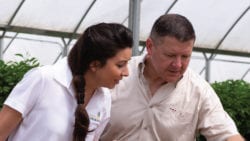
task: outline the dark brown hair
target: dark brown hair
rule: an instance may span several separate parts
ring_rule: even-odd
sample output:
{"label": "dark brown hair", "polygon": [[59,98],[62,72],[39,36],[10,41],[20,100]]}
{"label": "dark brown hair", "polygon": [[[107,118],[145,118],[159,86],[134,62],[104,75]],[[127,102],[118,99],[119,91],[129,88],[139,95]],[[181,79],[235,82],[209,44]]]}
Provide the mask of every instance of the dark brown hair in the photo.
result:
{"label": "dark brown hair", "polygon": [[157,41],[161,38],[160,37],[168,36],[173,37],[182,42],[189,41],[187,40],[195,39],[195,32],[193,27],[190,21],[185,17],[181,15],[177,14],[166,14],[161,16],[155,21],[150,34],[150,38],[155,42],[159,42]]}
{"label": "dark brown hair", "polygon": [[100,23],[95,25],[88,27],[82,35],[78,40],[71,50],[68,57],[68,63],[73,75],[73,79],[72,81],[75,89],[75,93],[78,105],[75,112],[75,124],[73,134],[73,141],[85,141],[86,136],[89,131],[89,127],[90,121],[86,110],[83,105],[84,103],[85,84],[84,75],[89,68],[91,62],[95,61],[99,61],[103,67],[106,63],[107,59],[114,57],[117,53],[119,51],[126,48],[132,48],[133,40],[131,31],[123,25],[114,23]]}

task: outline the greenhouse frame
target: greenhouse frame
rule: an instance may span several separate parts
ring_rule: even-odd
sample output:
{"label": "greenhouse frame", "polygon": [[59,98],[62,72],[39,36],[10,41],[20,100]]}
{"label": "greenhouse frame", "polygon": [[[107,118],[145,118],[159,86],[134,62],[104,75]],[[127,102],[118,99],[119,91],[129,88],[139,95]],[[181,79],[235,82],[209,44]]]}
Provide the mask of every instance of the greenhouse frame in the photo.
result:
{"label": "greenhouse frame", "polygon": [[132,29],[135,42],[133,50],[133,55],[138,55],[144,52],[145,43],[153,23],[160,15],[168,13],[178,13],[188,18],[193,24],[196,34],[196,39],[193,53],[190,65],[193,69],[201,74],[208,82],[221,81],[231,79],[241,79],[250,82],[250,10],[250,0],[154,0],[60,0],[0,0],[0,58],[7,61],[16,59],[16,53],[27,54],[38,58],[42,65],[55,63],[59,59],[67,55],[70,48],[75,42],[77,38],[88,26],[101,22],[113,22],[120,23]]}

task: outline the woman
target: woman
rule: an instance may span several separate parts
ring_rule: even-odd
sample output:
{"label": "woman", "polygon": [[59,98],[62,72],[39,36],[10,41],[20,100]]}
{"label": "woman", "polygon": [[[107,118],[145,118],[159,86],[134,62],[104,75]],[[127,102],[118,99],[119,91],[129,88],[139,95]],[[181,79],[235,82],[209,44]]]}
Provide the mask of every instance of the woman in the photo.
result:
{"label": "woman", "polygon": [[36,140],[47,141],[88,141],[97,140],[102,132],[110,116],[111,99],[108,88],[113,88],[123,77],[128,75],[127,63],[131,56],[132,38],[131,31],[122,25],[113,23],[100,23],[89,27],[78,40],[71,50],[67,59],[63,59],[54,65],[41,67],[33,69],[27,73],[24,77],[16,86],[6,100],[0,114],[0,141],[5,141],[8,137],[8,141],[32,141]]}

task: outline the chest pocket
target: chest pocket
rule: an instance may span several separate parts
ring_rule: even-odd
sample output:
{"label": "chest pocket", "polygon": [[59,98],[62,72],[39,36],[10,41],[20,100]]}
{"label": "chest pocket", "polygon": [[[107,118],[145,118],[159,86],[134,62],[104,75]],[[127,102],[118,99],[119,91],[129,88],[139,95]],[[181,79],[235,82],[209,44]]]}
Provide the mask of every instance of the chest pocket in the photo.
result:
{"label": "chest pocket", "polygon": [[179,108],[175,106],[169,105],[162,107],[155,111],[156,116],[158,120],[158,125],[156,126],[159,126],[166,130],[167,129],[174,130],[180,132],[185,132],[190,130],[192,126],[193,122],[193,114],[190,112],[184,109]]}

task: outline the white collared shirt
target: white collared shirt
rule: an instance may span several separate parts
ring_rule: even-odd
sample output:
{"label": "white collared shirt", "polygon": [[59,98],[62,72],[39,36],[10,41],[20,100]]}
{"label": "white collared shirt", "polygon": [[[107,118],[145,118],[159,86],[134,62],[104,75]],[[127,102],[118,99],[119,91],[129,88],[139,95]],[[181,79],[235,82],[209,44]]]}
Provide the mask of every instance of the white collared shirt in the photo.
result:
{"label": "white collared shirt", "polygon": [[[4,104],[16,110],[22,114],[23,120],[14,132],[9,136],[9,141],[71,141],[75,119],[75,110],[77,105],[72,85],[71,84],[72,77],[71,72],[67,64],[66,57],[54,65],[41,67],[30,70],[24,77],[15,87],[7,99]],[[95,129],[95,130],[87,135],[86,141],[97,141],[99,137],[110,117],[111,98],[109,90],[106,88],[98,88],[95,92],[88,104],[86,108],[90,118],[90,130]]]}
{"label": "white collared shirt", "polygon": [[239,134],[233,121],[224,110],[217,95],[208,83],[195,73],[189,69],[184,74],[181,80],[179,80],[177,84],[173,83],[167,83],[161,86],[155,93],[153,97],[152,97],[147,83],[142,74],[143,72],[143,64],[144,56],[138,56],[131,59],[128,65],[130,75],[122,80],[115,88],[112,94],[112,104],[110,121],[101,138],[101,141],[182,141],[194,141],[198,132],[202,133],[206,137],[208,141],[221,141],[232,135]]}

